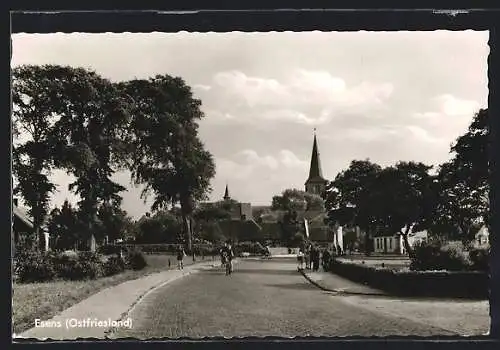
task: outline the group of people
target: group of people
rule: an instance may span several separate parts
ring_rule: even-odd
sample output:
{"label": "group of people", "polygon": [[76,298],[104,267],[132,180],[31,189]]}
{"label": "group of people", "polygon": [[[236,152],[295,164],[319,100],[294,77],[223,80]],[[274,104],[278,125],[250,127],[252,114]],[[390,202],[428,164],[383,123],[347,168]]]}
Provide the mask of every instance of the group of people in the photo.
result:
{"label": "group of people", "polygon": [[304,268],[304,263],[306,269],[312,269],[312,271],[317,271],[319,270],[321,255],[319,247],[310,243],[303,247],[299,248],[299,251],[297,255],[298,263],[298,269],[300,270]]}
{"label": "group of people", "polygon": [[[221,265],[224,266],[228,263],[230,264],[229,273],[233,272],[232,271],[232,261],[234,257],[234,252],[232,248],[231,243],[230,241],[226,241],[223,247],[219,250],[221,261]],[[184,266],[183,263],[184,257],[187,256],[184,249],[182,245],[180,244],[177,249],[177,261],[178,265],[177,266],[179,270],[182,270]]]}

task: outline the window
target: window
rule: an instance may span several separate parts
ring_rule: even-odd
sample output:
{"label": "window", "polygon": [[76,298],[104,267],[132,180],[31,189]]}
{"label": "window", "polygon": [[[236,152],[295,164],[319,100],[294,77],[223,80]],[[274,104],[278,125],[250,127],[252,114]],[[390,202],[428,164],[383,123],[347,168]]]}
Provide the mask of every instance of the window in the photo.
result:
{"label": "window", "polygon": [[392,238],[390,238],[389,241],[389,249],[393,250],[392,249]]}

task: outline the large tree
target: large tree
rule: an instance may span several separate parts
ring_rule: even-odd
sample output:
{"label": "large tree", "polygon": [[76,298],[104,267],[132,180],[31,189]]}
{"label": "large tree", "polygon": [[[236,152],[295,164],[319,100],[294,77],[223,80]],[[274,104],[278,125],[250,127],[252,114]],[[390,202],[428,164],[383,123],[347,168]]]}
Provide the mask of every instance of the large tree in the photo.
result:
{"label": "large tree", "polygon": [[351,224],[358,226],[365,232],[365,252],[368,253],[371,251],[369,243],[379,224],[378,208],[377,203],[373,201],[373,194],[377,189],[377,179],[379,174],[382,170],[381,166],[368,160],[353,160],[347,169],[337,175],[334,181],[330,182],[327,188],[326,199],[326,207],[328,215],[328,222],[333,226]]}
{"label": "large tree", "polygon": [[[14,69],[14,94],[20,123],[25,131],[30,128],[30,124],[38,126],[33,130],[38,136],[38,145],[34,153],[30,150],[32,162],[24,163],[22,157],[27,150],[19,147],[14,155],[19,183],[19,188],[24,197],[29,197],[30,187],[26,183],[33,179],[35,197],[40,209],[32,213],[37,222],[41,220],[48,200],[48,194],[55,188],[40,170],[45,164],[48,169],[50,165],[66,170],[70,174],[76,177],[76,181],[70,185],[70,189],[80,196],[79,208],[81,219],[89,225],[84,234],[88,236],[92,230],[91,223],[95,222],[99,205],[105,202],[120,200],[119,192],[126,189],[110,179],[114,172],[113,165],[118,165],[123,161],[125,140],[128,120],[127,108],[131,99],[121,95],[111,82],[101,77],[94,72],[81,68],[65,67],[54,65],[22,66]],[[40,130],[45,131],[40,139]]]}
{"label": "large tree", "polygon": [[80,196],[79,206],[81,219],[89,225],[85,233],[88,237],[93,230],[92,223],[98,222],[97,217],[101,205],[119,205],[122,197],[118,194],[126,189],[110,178],[122,165],[126,154],[124,150],[130,114],[131,99],[127,96],[123,96],[115,86],[108,80],[101,77],[96,73],[82,68],[77,68],[54,66],[44,66],[47,71],[58,84],[58,90],[53,99],[53,111],[61,117],[54,125],[54,141],[58,165],[77,178],[70,186],[70,189]]}
{"label": "large tree", "polygon": [[41,227],[49,211],[50,194],[57,188],[49,179],[50,172],[54,165],[51,138],[53,122],[52,95],[54,91],[53,87],[54,83],[43,68],[35,66],[22,66],[13,69],[12,73],[13,133],[14,137],[13,154],[13,173],[15,180],[14,194],[20,195],[29,209],[29,213],[33,219],[34,232],[40,248],[43,246],[43,236],[41,232]]}
{"label": "large tree", "polygon": [[402,236],[406,251],[411,255],[413,250],[408,241],[408,235],[418,229],[425,227],[433,208],[433,178],[429,173],[432,167],[418,162],[399,162],[394,166],[385,168],[379,173],[377,181],[378,186],[373,193],[373,200],[376,205],[375,215],[380,229],[388,233],[398,233]]}
{"label": "large tree", "polygon": [[452,159],[441,165],[437,176],[436,203],[431,229],[434,234],[450,238],[470,241],[477,231],[478,224],[489,224],[489,195],[488,130],[488,113],[487,109],[481,109],[474,117],[466,133],[458,138],[451,148]]}
{"label": "large tree", "polygon": [[153,194],[154,200],[152,207],[153,211],[180,204],[184,235],[186,239],[187,249],[191,250],[192,231],[191,226],[191,216],[197,201],[205,199],[210,188],[210,180],[215,174],[215,167],[212,155],[205,148],[198,136],[198,121],[205,117],[200,108],[201,102],[193,97],[191,89],[181,78],[164,75],[160,75],[146,80],[134,80],[117,85],[123,94],[131,97],[134,101],[133,119],[130,126],[129,153],[131,157],[129,164],[133,179],[136,183],[145,185],[143,197]]}

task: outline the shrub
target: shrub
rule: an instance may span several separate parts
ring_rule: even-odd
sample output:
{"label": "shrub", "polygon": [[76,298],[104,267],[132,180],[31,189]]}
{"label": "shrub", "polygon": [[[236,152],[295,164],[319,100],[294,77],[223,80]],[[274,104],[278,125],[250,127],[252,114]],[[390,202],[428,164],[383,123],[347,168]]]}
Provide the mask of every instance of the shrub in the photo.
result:
{"label": "shrub", "polygon": [[42,282],[52,280],[56,275],[56,271],[53,263],[50,254],[42,253],[38,251],[22,251],[16,256],[15,263],[15,268],[14,272],[17,280],[22,283],[37,282]]}
{"label": "shrub", "polygon": [[473,270],[482,271],[488,271],[489,269],[489,249],[485,248],[472,248],[469,252],[469,254]]}
{"label": "shrub", "polygon": [[104,245],[98,248],[98,253],[102,254],[103,255],[107,255],[120,254],[121,248],[120,246],[112,245]]}
{"label": "shrub", "polygon": [[441,248],[440,263],[437,267],[445,270],[452,271],[459,271],[470,270],[472,265],[469,256],[469,252],[461,245],[446,245]]}
{"label": "shrub", "polygon": [[124,271],[125,269],[125,264],[122,258],[118,256],[113,256],[111,257],[110,257],[103,263],[102,268],[102,275],[105,276],[111,276],[119,273]]}
{"label": "shrub", "polygon": [[74,256],[66,254],[60,254],[53,257],[54,264],[56,267],[57,277],[67,280],[79,280],[94,279],[103,275],[103,266],[100,255],[90,252],[78,252],[76,258]]}
{"label": "shrub", "polygon": [[135,270],[140,270],[147,266],[147,263],[142,252],[139,248],[135,247],[128,249],[127,252],[125,259],[125,266],[130,269]]}
{"label": "shrub", "polygon": [[438,240],[432,240],[427,242],[421,242],[415,246],[411,258],[410,269],[419,271],[430,270],[464,271],[474,269],[471,259],[469,251],[462,243],[458,242],[445,243]]}

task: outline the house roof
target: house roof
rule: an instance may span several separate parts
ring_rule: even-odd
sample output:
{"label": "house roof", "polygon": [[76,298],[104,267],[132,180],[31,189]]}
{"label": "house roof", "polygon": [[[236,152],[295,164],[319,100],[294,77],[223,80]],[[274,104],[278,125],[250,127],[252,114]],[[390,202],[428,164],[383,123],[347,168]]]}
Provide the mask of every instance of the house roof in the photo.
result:
{"label": "house roof", "polygon": [[26,210],[22,208],[18,207],[14,205],[13,208],[13,215],[19,218],[23,223],[32,228],[33,228],[33,224],[32,220]]}

